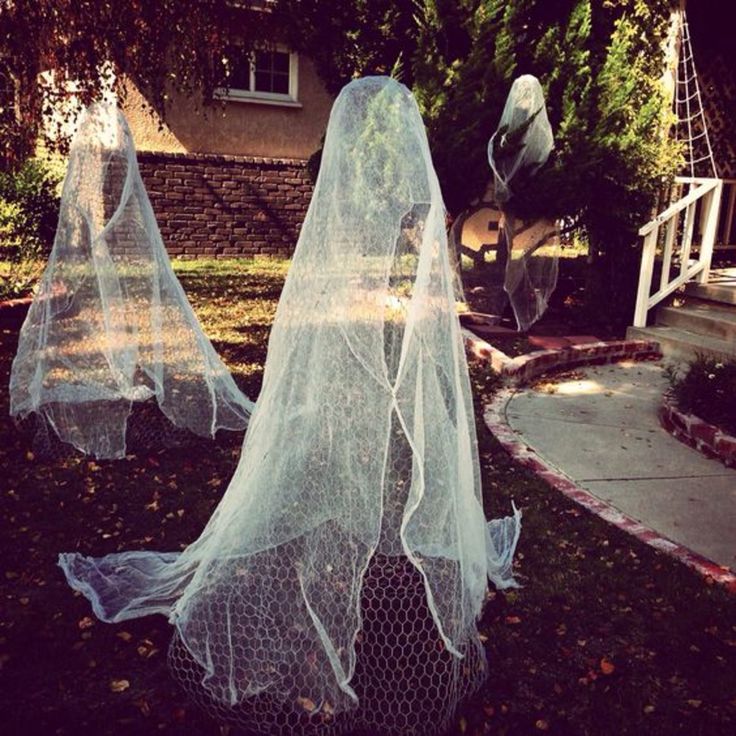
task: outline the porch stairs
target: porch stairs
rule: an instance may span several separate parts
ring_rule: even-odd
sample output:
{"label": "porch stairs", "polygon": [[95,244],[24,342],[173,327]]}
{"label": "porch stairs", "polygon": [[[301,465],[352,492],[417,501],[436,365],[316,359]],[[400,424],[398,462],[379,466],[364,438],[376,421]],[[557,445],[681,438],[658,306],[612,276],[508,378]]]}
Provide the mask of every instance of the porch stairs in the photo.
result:
{"label": "porch stairs", "polygon": [[677,360],[689,360],[700,354],[721,358],[736,360],[736,277],[733,282],[720,282],[706,284],[688,283],[684,288],[684,294],[677,296],[671,305],[658,307],[654,326],[648,327],[628,327],[627,338],[653,340],[657,342],[666,358]]}

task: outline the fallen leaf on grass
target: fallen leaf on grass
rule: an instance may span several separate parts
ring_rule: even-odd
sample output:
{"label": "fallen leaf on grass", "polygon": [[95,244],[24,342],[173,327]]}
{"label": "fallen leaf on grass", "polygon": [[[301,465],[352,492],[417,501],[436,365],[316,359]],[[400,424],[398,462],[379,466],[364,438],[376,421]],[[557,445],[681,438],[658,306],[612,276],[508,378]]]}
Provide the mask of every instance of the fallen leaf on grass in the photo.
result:
{"label": "fallen leaf on grass", "polygon": [[127,690],[130,686],[130,682],[125,679],[115,679],[110,681],[109,687],[112,693],[121,693]]}
{"label": "fallen leaf on grass", "polygon": [[298,696],[297,699],[298,704],[305,710],[310,713],[316,711],[316,705],[309,697]]}
{"label": "fallen leaf on grass", "polygon": [[148,639],[144,639],[141,643],[137,648],[137,651],[140,656],[147,659],[157,654],[159,650],[157,649],[152,641]]}
{"label": "fallen leaf on grass", "polygon": [[132,702],[138,708],[142,715],[146,717],[150,715],[151,711],[150,705],[148,703],[144,698]]}
{"label": "fallen leaf on grass", "polygon": [[600,661],[600,668],[601,672],[605,675],[611,675],[615,670],[615,665],[611,661],[604,657]]}

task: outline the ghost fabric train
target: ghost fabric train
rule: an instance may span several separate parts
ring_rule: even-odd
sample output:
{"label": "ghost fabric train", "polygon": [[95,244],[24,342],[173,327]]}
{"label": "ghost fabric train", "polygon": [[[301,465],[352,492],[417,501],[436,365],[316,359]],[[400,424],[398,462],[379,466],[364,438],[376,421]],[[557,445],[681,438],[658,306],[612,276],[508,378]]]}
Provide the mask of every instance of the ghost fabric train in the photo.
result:
{"label": "ghost fabric train", "polygon": [[418,107],[406,88],[388,77],[357,79],[342,90],[331,113],[319,175],[271,332],[262,392],[247,431],[239,467],[202,536],[181,553],[130,552],[94,559],[70,553],[59,559],[71,585],[86,594],[99,618],[114,622],[158,612],[168,616],[175,629],[169,656],[173,673],[194,699],[221,721],[261,734],[335,733],[430,734],[447,729],[459,699],[483,683],[486,663],[475,626],[491,579],[499,588],[514,585],[511,560],[520,529],[520,513],[487,524],[483,515],[472,401],[448,255],[443,204]]}

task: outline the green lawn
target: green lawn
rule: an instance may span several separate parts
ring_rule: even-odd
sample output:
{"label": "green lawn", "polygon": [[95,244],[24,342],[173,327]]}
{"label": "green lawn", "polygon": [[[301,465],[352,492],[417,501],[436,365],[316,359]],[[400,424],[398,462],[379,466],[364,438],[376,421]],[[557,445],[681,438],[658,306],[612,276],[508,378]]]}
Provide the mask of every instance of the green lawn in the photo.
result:
{"label": "green lawn", "polygon": [[[484,488],[488,515],[508,514],[511,497],[525,511],[517,572],[525,587],[506,594],[492,592],[481,625],[489,660],[490,677],[484,691],[460,710],[454,732],[472,734],[663,734],[728,734],[736,732],[736,600],[682,566],[594,517],[514,465],[478,420]],[[0,454],[3,470],[0,497],[0,734],[116,735],[216,736],[221,730],[188,703],[167,672],[165,656],[171,629],[162,616],[112,626],[96,621],[86,600],[71,591],[56,564],[58,552],[78,550],[95,555],[126,549],[177,550],[196,538],[225,489],[238,460],[242,434],[228,433],[218,443],[202,442],[198,451],[165,450],[109,462],[72,458],[42,464],[30,455],[29,437],[17,432],[8,415],[7,390],[0,392]],[[270,260],[250,262],[176,262],[175,268],[205,330],[245,391],[254,399],[260,388],[267,338],[288,264]],[[472,371],[477,410],[498,385],[495,375],[477,364]],[[6,387],[18,330],[0,331],[0,379]]]}

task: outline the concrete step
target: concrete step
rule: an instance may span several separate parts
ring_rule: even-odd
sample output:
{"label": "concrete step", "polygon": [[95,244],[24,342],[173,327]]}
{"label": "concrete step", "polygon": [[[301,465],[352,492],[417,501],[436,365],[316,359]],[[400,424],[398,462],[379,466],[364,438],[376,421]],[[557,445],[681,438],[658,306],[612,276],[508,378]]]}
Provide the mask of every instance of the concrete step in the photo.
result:
{"label": "concrete step", "polygon": [[672,306],[662,307],[657,311],[656,325],[664,325],[727,341],[736,344],[736,307],[730,307],[711,302],[703,301],[694,299],[681,306]]}
{"label": "concrete step", "polygon": [[699,354],[721,359],[736,359],[736,341],[720,339],[665,325],[642,328],[632,327],[627,328],[627,339],[640,339],[656,341],[665,357],[677,360],[691,360]]}
{"label": "concrete step", "polygon": [[729,305],[736,305],[736,281],[734,284],[726,283],[714,283],[706,284],[688,283],[685,287],[685,294],[688,296]]}

